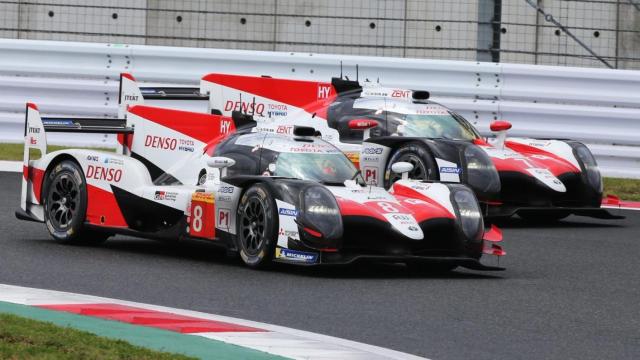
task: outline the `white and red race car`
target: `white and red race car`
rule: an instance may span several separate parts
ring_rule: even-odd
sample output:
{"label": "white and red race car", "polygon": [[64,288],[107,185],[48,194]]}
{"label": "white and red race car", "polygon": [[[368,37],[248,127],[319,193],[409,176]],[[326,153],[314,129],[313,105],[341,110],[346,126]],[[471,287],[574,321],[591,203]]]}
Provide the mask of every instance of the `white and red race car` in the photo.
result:
{"label": "white and red race car", "polygon": [[[331,144],[315,136],[317,131],[310,127],[296,127],[289,136],[259,131],[251,117],[237,113],[229,117],[140,105],[129,106],[121,120],[70,118],[41,118],[35,104],[26,104],[24,165],[21,205],[15,216],[21,219],[43,222],[54,239],[64,243],[100,243],[116,233],[165,240],[201,240],[220,245],[239,255],[247,266],[259,268],[274,261],[308,265],[321,264],[347,264],[358,260],[399,261],[418,267],[448,270],[458,266],[481,270],[502,270],[479,262],[483,254],[502,256],[504,252],[497,243],[503,238],[497,228],[486,229],[476,197],[467,186],[400,179],[389,189],[366,185],[359,172],[344,154]],[[69,149],[47,153],[47,132],[94,132],[118,134],[123,145],[117,154],[87,149]],[[395,172],[406,175],[413,166],[400,161],[392,167]],[[35,148],[41,155],[32,155]]]}
{"label": "white and red race car", "polygon": [[[428,92],[386,88],[368,83],[362,86],[357,82],[334,78],[331,82],[308,81],[225,74],[210,74],[202,77],[200,89],[192,89],[196,99],[208,100],[205,111],[226,115],[236,110],[252,114],[260,130],[288,134],[295,125],[313,126],[322,138],[337,146],[361,169],[368,184],[389,188],[400,177],[391,171],[391,166],[398,161],[411,163],[414,167],[409,178],[463,183],[471,187],[485,207],[485,214],[491,217],[508,217],[515,214],[531,220],[558,220],[571,214],[609,219],[621,218],[600,207],[602,200],[602,179],[595,160],[588,148],[580,142],[568,140],[517,138],[506,138],[506,132],[512,125],[505,121],[492,122],[491,129],[497,136],[493,138],[483,138],[473,126],[457,113],[428,99]],[[145,88],[140,98],[162,98],[164,91],[176,91],[169,88],[159,91],[153,88]],[[132,83],[127,87],[132,91],[138,91]]]}

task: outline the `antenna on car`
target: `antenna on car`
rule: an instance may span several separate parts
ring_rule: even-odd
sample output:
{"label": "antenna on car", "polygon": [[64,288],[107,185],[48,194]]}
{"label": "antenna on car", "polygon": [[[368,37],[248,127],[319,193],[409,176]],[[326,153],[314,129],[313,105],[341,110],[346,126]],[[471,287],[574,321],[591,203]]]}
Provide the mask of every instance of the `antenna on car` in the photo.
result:
{"label": "antenna on car", "polygon": [[343,63],[341,59],[340,64],[340,79],[344,78],[343,77]]}
{"label": "antenna on car", "polygon": [[256,98],[254,95],[252,105],[252,114],[251,114],[252,116],[255,115],[256,109]]}
{"label": "antenna on car", "polygon": [[358,81],[359,75],[359,67],[357,63],[356,65],[356,81]]}

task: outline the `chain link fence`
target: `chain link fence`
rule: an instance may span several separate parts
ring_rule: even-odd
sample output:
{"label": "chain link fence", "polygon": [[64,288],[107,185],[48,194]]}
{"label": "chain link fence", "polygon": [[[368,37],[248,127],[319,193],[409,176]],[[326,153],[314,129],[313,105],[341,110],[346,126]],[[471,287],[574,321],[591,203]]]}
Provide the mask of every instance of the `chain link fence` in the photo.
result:
{"label": "chain link fence", "polygon": [[183,0],[44,0],[38,1],[0,0],[0,38],[104,42],[156,45],[283,51],[463,60],[495,61],[535,64],[640,69],[640,0],[351,0]]}

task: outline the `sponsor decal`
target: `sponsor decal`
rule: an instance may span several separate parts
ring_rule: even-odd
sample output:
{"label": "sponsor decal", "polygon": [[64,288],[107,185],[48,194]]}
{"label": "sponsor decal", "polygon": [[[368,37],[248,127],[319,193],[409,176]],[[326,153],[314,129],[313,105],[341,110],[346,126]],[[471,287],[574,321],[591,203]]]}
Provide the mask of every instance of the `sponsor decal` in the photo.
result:
{"label": "sponsor decal", "polygon": [[361,151],[365,154],[371,154],[378,155],[383,153],[383,148],[376,148],[370,147],[366,147]]}
{"label": "sponsor decal", "polygon": [[125,94],[124,96],[124,100],[127,101],[138,101],[138,98],[140,98],[136,95],[131,95]]}
{"label": "sponsor decal", "polygon": [[280,215],[291,216],[297,216],[298,212],[296,209],[279,208],[279,213]]}
{"label": "sponsor decal", "polygon": [[461,174],[462,173],[462,169],[457,167],[440,167],[440,173],[459,174]]}
{"label": "sponsor decal", "polygon": [[330,85],[323,85],[319,84],[318,87],[318,94],[317,98],[320,99],[325,99],[329,98],[331,87]]}
{"label": "sponsor decal", "polygon": [[213,193],[197,192],[196,192],[192,194],[191,202],[202,202],[212,204],[214,203],[214,197]]}
{"label": "sponsor decal", "polygon": [[391,94],[391,97],[400,98],[408,98],[411,94],[411,90],[401,90],[395,89],[397,90],[393,90]]}
{"label": "sponsor decal", "polygon": [[292,134],[293,130],[293,125],[279,125],[276,130],[276,133],[281,134],[288,134],[286,135]]}
{"label": "sponsor decal", "polygon": [[312,264],[317,262],[318,257],[317,253],[299,251],[283,248],[276,248],[276,258],[280,259],[287,260],[304,263],[308,263]]}
{"label": "sponsor decal", "polygon": [[225,134],[229,133],[231,125],[231,121],[224,119],[222,119],[220,123],[220,132],[221,134]]}
{"label": "sponsor decal", "polygon": [[217,223],[216,227],[227,229],[229,228],[231,212],[229,209],[222,209],[222,208],[218,210]]}
{"label": "sponsor decal", "polygon": [[101,180],[111,182],[120,182],[122,175],[122,169],[116,169],[105,167],[100,166],[88,165],[88,167],[85,176],[89,179]]}
{"label": "sponsor decal", "polygon": [[286,230],[282,228],[280,228],[279,232],[279,236],[284,236],[294,238],[298,239],[299,235],[298,231],[288,230]]}
{"label": "sponsor decal", "polygon": [[29,143],[32,145],[37,145],[37,139],[33,137],[30,137],[30,139]]}
{"label": "sponsor decal", "polygon": [[124,161],[122,159],[114,158],[110,158],[108,157],[104,159],[104,163],[107,164],[119,165],[120,166],[124,165]]}
{"label": "sponsor decal", "polygon": [[218,196],[217,199],[219,202],[230,202],[232,201],[232,197],[230,196]]}
{"label": "sponsor decal", "polygon": [[296,153],[335,153],[340,151],[331,146],[327,144],[317,143],[306,143],[299,146],[288,148],[289,152]]}
{"label": "sponsor decal", "polygon": [[177,196],[177,192],[160,191],[156,191],[155,194],[154,199],[157,200],[176,201]]}
{"label": "sponsor decal", "polygon": [[28,132],[31,133],[40,133],[40,128],[36,127],[33,127],[29,126],[28,128]]}
{"label": "sponsor decal", "polygon": [[175,138],[146,135],[144,146],[147,147],[162,149],[167,150],[175,150],[178,142]]}
{"label": "sponsor decal", "polygon": [[190,152],[194,152],[195,148],[195,143],[193,140],[187,139],[179,139],[179,144],[178,149],[179,151]]}
{"label": "sponsor decal", "polygon": [[408,229],[412,231],[418,231],[418,228],[414,226],[409,226]]}
{"label": "sponsor decal", "polygon": [[232,186],[220,186],[218,190],[219,193],[223,193],[232,194],[234,191],[234,187]]}
{"label": "sponsor decal", "polygon": [[374,167],[364,167],[363,169],[366,184],[377,184],[378,176],[378,169]]}
{"label": "sponsor decal", "polygon": [[286,117],[288,114],[288,109],[287,105],[283,104],[267,104],[268,109],[267,113],[268,117]]}
{"label": "sponsor decal", "polygon": [[259,103],[239,101],[233,101],[229,100],[225,102],[224,111],[228,112],[233,111],[239,111],[243,113],[252,114],[257,114],[263,116],[265,105],[264,103]]}
{"label": "sponsor decal", "polygon": [[416,114],[425,115],[434,115],[436,116],[449,115],[448,111],[444,108],[440,106],[423,106],[416,109]]}
{"label": "sponsor decal", "polygon": [[95,155],[88,155],[86,158],[87,161],[98,162],[99,162],[99,157]]}
{"label": "sponsor decal", "polygon": [[72,120],[68,119],[57,119],[53,120],[49,119],[43,119],[42,122],[45,125],[67,126],[74,126],[74,124]]}

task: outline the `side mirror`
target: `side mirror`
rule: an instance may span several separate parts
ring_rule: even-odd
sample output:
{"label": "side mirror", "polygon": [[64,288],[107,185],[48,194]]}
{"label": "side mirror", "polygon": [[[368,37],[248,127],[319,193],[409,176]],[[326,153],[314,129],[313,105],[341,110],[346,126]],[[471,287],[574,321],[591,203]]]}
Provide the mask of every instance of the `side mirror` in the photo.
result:
{"label": "side mirror", "polygon": [[494,132],[504,131],[508,130],[512,128],[512,124],[510,122],[503,120],[497,120],[490,123],[490,130]]}
{"label": "side mirror", "polygon": [[510,122],[503,120],[497,120],[490,123],[490,128],[492,132],[497,132],[496,139],[494,146],[503,150],[506,138],[506,134],[507,130],[511,129],[512,125]]}
{"label": "side mirror", "polygon": [[205,183],[205,186],[209,187],[213,185],[218,185],[221,178],[226,176],[226,168],[233,166],[236,162],[232,159],[227,157],[211,157],[206,160],[206,164],[210,169],[207,170],[207,179]]}
{"label": "side mirror", "polygon": [[217,156],[219,157],[211,157],[206,160],[206,162],[209,167],[219,169],[229,167],[235,165],[235,160],[232,159],[227,157]]}
{"label": "side mirror", "polygon": [[411,172],[414,168],[414,167],[411,163],[405,162],[397,162],[393,164],[392,163],[391,169],[394,173],[403,175],[402,176],[402,180],[407,180],[408,178],[409,172]]}

